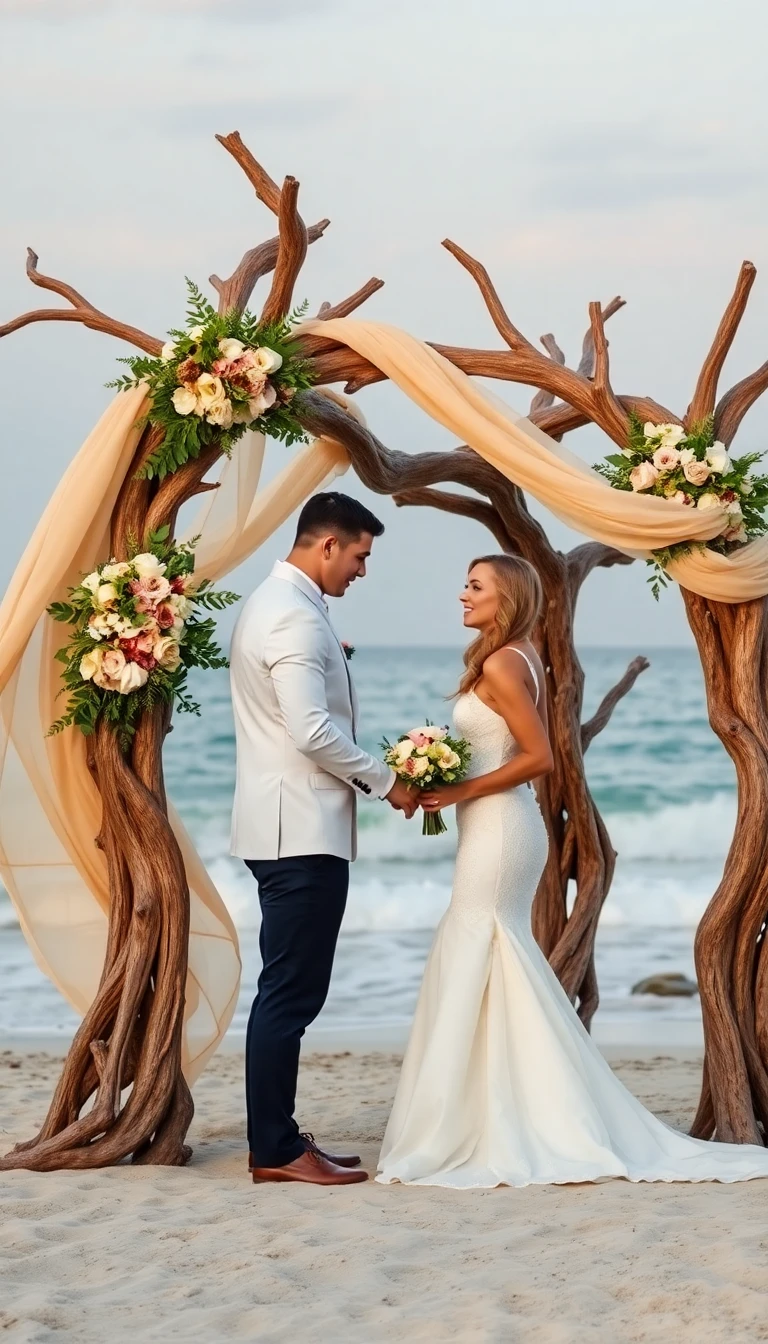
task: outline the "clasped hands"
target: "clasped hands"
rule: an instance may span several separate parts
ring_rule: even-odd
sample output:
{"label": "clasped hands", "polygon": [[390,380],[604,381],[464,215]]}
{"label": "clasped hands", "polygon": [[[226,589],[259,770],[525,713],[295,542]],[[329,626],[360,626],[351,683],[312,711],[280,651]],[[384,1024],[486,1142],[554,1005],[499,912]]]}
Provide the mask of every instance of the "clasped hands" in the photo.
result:
{"label": "clasped hands", "polygon": [[409,820],[420,807],[426,812],[437,812],[462,800],[461,784],[440,785],[431,789],[419,790],[412,788],[400,778],[396,779],[386,799],[395,810],[401,810]]}

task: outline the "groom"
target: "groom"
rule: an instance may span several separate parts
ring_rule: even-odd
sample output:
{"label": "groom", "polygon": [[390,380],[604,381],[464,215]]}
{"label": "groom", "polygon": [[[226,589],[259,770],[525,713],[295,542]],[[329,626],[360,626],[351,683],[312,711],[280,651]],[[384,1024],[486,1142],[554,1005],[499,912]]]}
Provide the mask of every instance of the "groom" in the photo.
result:
{"label": "groom", "polygon": [[345,654],[330,622],[325,596],[342,597],[353,580],[364,577],[373,542],[385,530],[377,518],[358,501],[334,491],[310,498],[300,513],[293,549],[246,602],[234,632],[231,651],[231,682],[237,746],[237,777],[232,830],[232,854],[243,859],[257,880],[262,916],[260,944],[263,965],[246,1037],[246,1092],[250,1162],[254,1181],[299,1181],[327,1185],[348,1184],[368,1179],[357,1157],[333,1157],[319,1149],[310,1135],[299,1133],[294,1113],[301,1036],[321,1010],[327,994],[339,930],[347,897],[350,860],[355,858],[357,795],[382,799],[411,818],[416,803],[392,770],[356,745],[358,705]]}

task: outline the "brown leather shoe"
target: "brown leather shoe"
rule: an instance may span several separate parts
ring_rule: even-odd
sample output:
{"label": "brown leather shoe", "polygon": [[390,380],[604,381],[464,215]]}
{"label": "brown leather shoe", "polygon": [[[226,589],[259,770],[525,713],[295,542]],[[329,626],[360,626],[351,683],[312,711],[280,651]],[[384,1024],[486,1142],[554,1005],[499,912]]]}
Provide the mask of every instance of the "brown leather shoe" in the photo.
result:
{"label": "brown leather shoe", "polygon": [[309,1149],[298,1158],[285,1166],[276,1168],[252,1167],[251,1172],[253,1183],[280,1182],[293,1182],[310,1183],[327,1186],[352,1184],[367,1181],[368,1173],[361,1170],[353,1170],[335,1165],[317,1152]]}
{"label": "brown leather shoe", "polygon": [[[301,1133],[300,1137],[305,1141],[308,1151],[313,1151],[334,1165],[347,1168],[354,1168],[360,1166],[362,1158],[358,1155],[335,1155],[322,1150],[316,1143],[314,1137],[311,1133]],[[251,1171],[254,1165],[252,1152],[248,1153],[248,1167]]]}

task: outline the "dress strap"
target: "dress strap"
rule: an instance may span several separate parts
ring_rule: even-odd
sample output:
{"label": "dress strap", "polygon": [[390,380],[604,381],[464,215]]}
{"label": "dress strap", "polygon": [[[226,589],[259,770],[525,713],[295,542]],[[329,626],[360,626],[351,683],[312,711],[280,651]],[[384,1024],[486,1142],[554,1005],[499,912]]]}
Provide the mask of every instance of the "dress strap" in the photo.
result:
{"label": "dress strap", "polygon": [[505,646],[505,647],[519,654],[527,664],[532,675],[536,689],[536,694],[535,703],[538,707],[540,691],[538,676],[534,665],[529,656],[516,646],[512,645]]}

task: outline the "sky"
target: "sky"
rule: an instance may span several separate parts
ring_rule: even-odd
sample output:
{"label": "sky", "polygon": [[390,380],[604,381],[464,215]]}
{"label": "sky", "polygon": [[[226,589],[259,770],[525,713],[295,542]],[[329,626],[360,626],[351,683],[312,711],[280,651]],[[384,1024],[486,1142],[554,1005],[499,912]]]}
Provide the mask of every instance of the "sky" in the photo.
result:
{"label": "sky", "polygon": [[[622,295],[628,304],[610,323],[612,380],[617,392],[650,395],[682,414],[743,258],[761,272],[722,382],[728,386],[765,360],[768,341],[768,180],[761,171],[768,133],[764,69],[768,14],[760,0],[525,0],[294,0],[0,0],[0,100],[6,132],[0,140],[0,323],[30,308],[62,302],[33,288],[24,276],[25,248],[39,252],[41,271],[66,279],[106,312],[161,336],[183,316],[185,274],[204,285],[210,273],[229,274],[246,248],[274,234],[274,221],[213,135],[237,129],[274,178],[297,176],[304,219],[332,218],[331,228],[311,249],[295,294],[315,311],[323,300],[338,301],[375,274],[386,282],[360,315],[396,324],[425,339],[465,345],[499,346],[478,290],[439,242],[448,235],[486,264],[514,322],[534,341],[550,330],[576,363],[590,300]],[[4,587],[56,483],[111,396],[104,388],[126,346],[71,324],[36,324],[0,341],[0,590]],[[333,612],[339,634],[358,644],[461,644],[458,598],[468,560],[495,545],[479,524],[373,497],[349,473],[338,485],[365,500],[386,523],[365,580]],[[593,574],[581,594],[576,632],[582,645],[624,645],[632,652],[691,642],[678,593],[670,590],[657,605],[647,591],[644,565]],[[389,445],[411,452],[454,445],[452,439],[386,384],[358,396],[371,428]],[[289,524],[226,582],[246,594],[290,546]],[[768,405],[753,409],[736,443],[744,452],[764,446]],[[590,427],[569,437],[569,445],[593,462],[612,446]],[[559,548],[582,541],[533,505]],[[531,395],[526,388],[496,384],[493,391],[524,411]],[[286,448],[270,445],[265,479],[285,462]]]}

